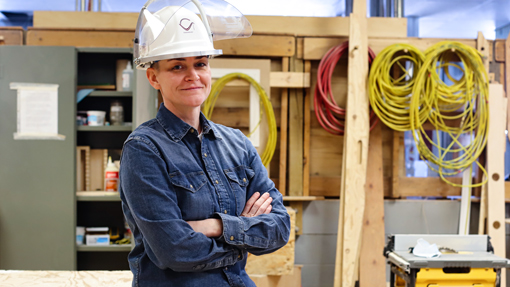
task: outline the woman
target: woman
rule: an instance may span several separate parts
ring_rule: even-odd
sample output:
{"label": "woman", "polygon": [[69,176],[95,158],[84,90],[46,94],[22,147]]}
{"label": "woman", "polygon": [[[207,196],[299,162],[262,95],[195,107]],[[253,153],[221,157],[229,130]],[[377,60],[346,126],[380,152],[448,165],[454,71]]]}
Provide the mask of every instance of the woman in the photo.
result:
{"label": "woman", "polygon": [[167,6],[147,16],[150,6],[142,8],[141,19],[135,40],[135,61],[139,68],[147,68],[146,74],[150,84],[161,92],[163,101],[156,118],[139,126],[127,139],[122,152],[120,174],[120,192],[124,214],[134,234],[135,246],[129,256],[129,264],[134,276],[132,286],[255,286],[244,270],[248,252],[258,255],[273,252],[287,243],[290,231],[290,220],[282,201],[282,196],[268,177],[267,172],[251,142],[239,131],[208,121],[200,111],[200,107],[209,94],[211,87],[211,74],[208,57],[222,52],[214,49],[208,27],[192,11],[193,7]]}

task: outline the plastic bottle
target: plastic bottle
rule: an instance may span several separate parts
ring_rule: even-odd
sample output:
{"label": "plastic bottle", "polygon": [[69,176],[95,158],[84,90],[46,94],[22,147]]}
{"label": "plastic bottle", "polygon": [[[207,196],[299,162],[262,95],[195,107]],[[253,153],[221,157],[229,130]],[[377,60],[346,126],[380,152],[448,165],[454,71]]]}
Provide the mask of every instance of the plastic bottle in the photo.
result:
{"label": "plastic bottle", "polygon": [[122,103],[119,101],[112,101],[110,109],[110,124],[113,125],[123,125],[124,121],[124,115]]}
{"label": "plastic bottle", "polygon": [[118,191],[119,171],[119,170],[116,166],[112,161],[111,157],[109,157],[107,167],[105,170],[105,175],[104,190],[107,191]]}
{"label": "plastic bottle", "polygon": [[131,62],[128,62],[125,69],[123,70],[122,77],[122,91],[132,91],[132,90],[133,70],[131,64]]}

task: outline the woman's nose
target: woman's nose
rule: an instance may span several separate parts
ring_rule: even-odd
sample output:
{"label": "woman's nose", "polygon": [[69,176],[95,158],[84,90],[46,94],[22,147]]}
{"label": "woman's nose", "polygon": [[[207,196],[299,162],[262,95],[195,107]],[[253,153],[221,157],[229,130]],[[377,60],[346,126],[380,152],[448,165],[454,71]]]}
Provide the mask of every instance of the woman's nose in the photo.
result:
{"label": "woman's nose", "polygon": [[186,80],[191,81],[196,81],[200,78],[197,71],[193,68],[191,68],[190,70],[189,68],[187,75]]}

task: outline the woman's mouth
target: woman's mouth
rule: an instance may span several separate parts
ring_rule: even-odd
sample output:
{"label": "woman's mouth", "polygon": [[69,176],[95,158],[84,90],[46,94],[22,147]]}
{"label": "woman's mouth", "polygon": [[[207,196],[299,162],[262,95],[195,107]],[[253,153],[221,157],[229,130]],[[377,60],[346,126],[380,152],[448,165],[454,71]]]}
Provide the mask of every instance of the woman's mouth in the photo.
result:
{"label": "woman's mouth", "polygon": [[181,89],[187,91],[202,89],[202,87],[188,87],[190,88]]}

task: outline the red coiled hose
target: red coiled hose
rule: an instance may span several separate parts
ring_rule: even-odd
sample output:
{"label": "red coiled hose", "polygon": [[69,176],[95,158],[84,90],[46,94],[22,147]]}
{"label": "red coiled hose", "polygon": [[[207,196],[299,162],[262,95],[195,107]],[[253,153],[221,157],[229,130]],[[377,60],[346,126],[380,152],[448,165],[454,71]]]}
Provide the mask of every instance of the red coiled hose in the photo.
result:
{"label": "red coiled hose", "polygon": [[[331,78],[335,67],[342,55],[348,51],[348,41],[341,44],[330,49],[321,60],[319,66],[317,76],[317,82],[314,95],[314,107],[316,116],[321,126],[331,134],[340,135],[344,134],[344,123],[345,110],[337,105],[332,93],[331,84]],[[371,125],[371,131],[377,123],[378,119],[372,110],[370,117]],[[375,57],[375,53],[368,47],[369,57],[369,66]]]}

